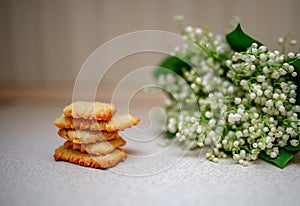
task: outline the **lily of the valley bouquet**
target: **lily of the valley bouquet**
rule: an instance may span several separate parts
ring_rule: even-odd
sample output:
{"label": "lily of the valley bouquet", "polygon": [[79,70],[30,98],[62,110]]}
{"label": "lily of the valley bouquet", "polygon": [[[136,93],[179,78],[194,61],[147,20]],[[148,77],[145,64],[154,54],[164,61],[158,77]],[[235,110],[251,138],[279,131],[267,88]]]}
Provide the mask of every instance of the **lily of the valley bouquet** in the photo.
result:
{"label": "lily of the valley bouquet", "polygon": [[207,28],[182,27],[182,18],[177,17],[178,23],[185,42],[182,48],[175,47],[173,51],[174,55],[166,58],[155,72],[157,84],[169,93],[165,106],[167,114],[167,121],[164,134],[177,138],[183,143],[192,143],[197,146],[209,148],[206,157],[213,162],[218,162],[220,158],[224,158],[229,155],[240,164],[246,166],[251,162],[259,158],[273,163],[282,168],[289,162],[300,149],[299,141],[300,133],[300,100],[299,96],[300,90],[300,79],[298,74],[300,70],[300,53],[286,52],[286,44],[297,45],[296,40],[289,40],[288,35],[283,38],[279,38],[280,50],[271,51],[263,44],[244,33],[239,23],[234,30],[223,37],[213,35]]}

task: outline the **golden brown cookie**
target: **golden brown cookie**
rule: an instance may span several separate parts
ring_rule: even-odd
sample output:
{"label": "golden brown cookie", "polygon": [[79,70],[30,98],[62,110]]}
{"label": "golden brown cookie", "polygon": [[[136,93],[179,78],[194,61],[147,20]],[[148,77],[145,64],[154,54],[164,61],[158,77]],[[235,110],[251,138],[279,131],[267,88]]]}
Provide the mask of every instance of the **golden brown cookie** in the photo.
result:
{"label": "golden brown cookie", "polygon": [[71,141],[76,144],[86,144],[99,142],[112,140],[113,139],[117,137],[118,137],[118,132],[113,132],[99,131],[79,130],[65,129],[61,129],[58,131],[58,135],[67,140]]}
{"label": "golden brown cookie", "polygon": [[113,105],[105,103],[100,102],[96,102],[79,101],[75,102],[74,102],[67,106],[63,109],[63,112],[66,117],[79,118],[93,120],[101,120],[106,121],[110,120],[112,116],[115,111],[115,107]]}
{"label": "golden brown cookie", "polygon": [[124,145],[125,145],[126,141],[120,137],[117,137],[117,138],[110,141],[99,142],[91,144],[78,144],[74,143],[71,141],[66,141],[64,144],[65,148],[70,149],[71,149],[82,152],[83,153],[85,152],[89,154],[96,155],[105,155],[110,153],[116,149]]}
{"label": "golden brown cookie", "polygon": [[103,121],[97,121],[82,119],[75,119],[69,118],[63,115],[60,117],[54,120],[54,124],[59,128],[64,129],[73,129],[86,130],[86,129],[94,131],[105,131],[110,132],[121,131],[127,128],[129,128],[135,125],[140,121],[138,117],[134,117],[128,114],[124,115],[114,115],[111,119],[111,120],[107,122]]}
{"label": "golden brown cookie", "polygon": [[61,146],[55,150],[54,159],[57,161],[61,160],[79,165],[87,167],[99,168],[104,169],[115,166],[117,164],[121,161],[123,161],[126,157],[126,153],[124,150],[118,149],[114,150],[112,153],[102,156],[96,156],[90,155],[86,153],[82,153],[78,151],[76,151],[72,149],[68,149],[63,146]]}

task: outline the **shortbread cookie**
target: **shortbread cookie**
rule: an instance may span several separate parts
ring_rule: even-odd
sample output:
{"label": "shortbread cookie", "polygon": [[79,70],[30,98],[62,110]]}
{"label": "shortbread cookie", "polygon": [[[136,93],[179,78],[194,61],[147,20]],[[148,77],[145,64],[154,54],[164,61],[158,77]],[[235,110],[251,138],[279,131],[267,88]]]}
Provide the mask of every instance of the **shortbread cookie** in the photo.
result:
{"label": "shortbread cookie", "polygon": [[75,129],[86,130],[86,129],[94,131],[105,131],[110,132],[121,131],[127,128],[129,128],[135,125],[140,121],[138,117],[134,117],[130,115],[114,115],[111,120],[107,122],[103,121],[94,121],[83,119],[75,119],[69,118],[63,115],[62,116],[56,119],[55,119],[54,123],[58,128],[65,129]]}
{"label": "shortbread cookie", "polygon": [[120,137],[117,137],[117,138],[110,141],[99,142],[91,144],[78,144],[74,143],[71,141],[66,141],[64,144],[65,148],[70,149],[71,149],[82,152],[83,153],[85,152],[89,154],[96,155],[105,155],[110,153],[116,149],[124,145],[125,145],[126,141]]}
{"label": "shortbread cookie", "polygon": [[112,153],[102,156],[96,156],[90,155],[86,153],[82,153],[78,151],[76,151],[72,149],[68,149],[63,146],[61,146],[55,150],[54,159],[57,161],[61,160],[79,165],[87,167],[99,168],[104,169],[115,166],[118,163],[126,158],[126,153],[124,150],[118,149],[114,150]]}
{"label": "shortbread cookie", "polygon": [[99,102],[94,102],[78,101],[72,103],[64,108],[63,112],[66,117],[79,118],[93,120],[93,119],[106,121],[110,120],[112,116],[115,111],[115,107],[113,105],[105,103]]}
{"label": "shortbread cookie", "polygon": [[79,130],[61,129],[58,131],[58,135],[67,140],[71,141],[76,144],[86,144],[99,142],[112,140],[113,139],[117,137],[118,137],[118,132],[113,132],[99,131]]}

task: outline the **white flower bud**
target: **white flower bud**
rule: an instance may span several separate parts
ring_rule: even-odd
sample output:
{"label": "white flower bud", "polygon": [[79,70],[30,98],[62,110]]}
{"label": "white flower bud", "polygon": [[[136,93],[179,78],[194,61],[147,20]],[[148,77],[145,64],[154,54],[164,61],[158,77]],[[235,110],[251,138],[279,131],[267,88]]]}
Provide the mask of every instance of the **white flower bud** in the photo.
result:
{"label": "white flower bud", "polygon": [[267,60],[267,56],[263,53],[261,54],[260,54],[259,58],[261,59],[259,60],[266,61]]}
{"label": "white flower bud", "polygon": [[236,97],[234,101],[236,105],[237,104],[240,104],[241,102],[241,98],[237,97]]}
{"label": "white flower bud", "polygon": [[243,133],[241,131],[237,131],[236,134],[237,138],[239,138],[243,136]]}
{"label": "white flower bud", "polygon": [[277,156],[278,155],[274,152],[271,152],[270,157],[272,158],[276,158]]}
{"label": "white flower bud", "polygon": [[214,157],[213,162],[218,163],[219,161],[219,159],[217,158],[215,158]]}
{"label": "white flower bud", "polygon": [[282,93],[281,92],[280,97],[282,100],[286,100],[286,95]]}
{"label": "white flower bud", "polygon": [[185,29],[185,30],[187,33],[191,33],[193,30],[193,29],[191,26],[187,26]]}
{"label": "white flower bud", "polygon": [[294,98],[290,98],[289,101],[291,104],[295,104],[296,103],[296,99]]}
{"label": "white flower bud", "polygon": [[262,96],[263,94],[262,90],[258,90],[257,92],[257,96]]}
{"label": "white flower bud", "polygon": [[279,96],[278,93],[274,93],[273,96],[274,99],[278,99]]}
{"label": "white flower bud", "polygon": [[197,35],[201,35],[202,33],[202,29],[200,28],[196,28],[195,32]]}
{"label": "white flower bud", "polygon": [[291,58],[295,57],[295,54],[293,52],[289,52],[288,55],[289,58]]}
{"label": "white flower bud", "polygon": [[265,46],[260,46],[259,49],[261,52],[266,52],[267,51],[267,47]]}
{"label": "white flower bud", "polygon": [[260,76],[257,76],[257,81],[260,82],[264,82],[266,78],[266,77],[262,75],[258,75]]}
{"label": "white flower bud", "polygon": [[290,140],[291,145],[295,147],[299,145],[299,140],[291,139],[293,140]]}
{"label": "white flower bud", "polygon": [[297,44],[297,40],[296,39],[292,39],[290,42],[290,46],[291,45],[293,46]]}
{"label": "white flower bud", "polygon": [[256,94],[252,92],[251,94],[250,92],[250,98],[253,99],[256,97]]}
{"label": "white flower bud", "polygon": [[239,145],[239,141],[234,141],[233,144],[234,147],[238,147]]}

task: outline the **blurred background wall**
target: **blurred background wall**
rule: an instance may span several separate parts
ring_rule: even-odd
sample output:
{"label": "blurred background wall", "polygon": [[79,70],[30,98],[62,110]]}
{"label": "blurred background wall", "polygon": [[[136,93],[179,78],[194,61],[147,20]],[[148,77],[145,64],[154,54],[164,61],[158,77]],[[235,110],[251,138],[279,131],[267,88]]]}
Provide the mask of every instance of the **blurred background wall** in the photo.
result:
{"label": "blurred background wall", "polygon": [[[270,48],[277,48],[277,38],[284,35],[291,30],[294,38],[300,40],[300,0],[294,0],[170,0],[58,0],[0,0],[0,83],[42,83],[57,84],[61,82],[73,83],[82,64],[91,53],[103,43],[119,35],[139,30],[152,29],[177,32],[176,24],[173,19],[174,14],[181,14],[185,17],[184,24],[198,26],[209,26],[214,33],[225,34],[228,30],[229,21],[238,16],[246,32],[263,42]],[[161,55],[150,54],[139,58],[131,57],[121,63],[104,80],[108,82],[118,81],[122,75],[139,66],[156,65],[162,59]],[[144,74],[139,81],[150,77]],[[99,69],[105,70],[99,64]]]}

